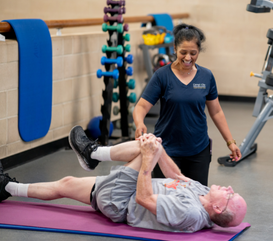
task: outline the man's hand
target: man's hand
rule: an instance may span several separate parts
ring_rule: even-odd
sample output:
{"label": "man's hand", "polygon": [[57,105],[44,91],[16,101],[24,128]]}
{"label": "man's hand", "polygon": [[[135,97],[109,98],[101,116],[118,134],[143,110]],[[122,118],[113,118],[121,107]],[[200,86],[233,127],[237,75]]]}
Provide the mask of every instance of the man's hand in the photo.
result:
{"label": "man's hand", "polygon": [[[147,139],[150,137],[154,136],[155,137],[152,133],[146,134],[147,133],[144,134]],[[162,140],[161,137],[156,137],[156,140],[161,144],[162,144]],[[142,135],[137,138],[134,139],[139,140],[145,136]]]}
{"label": "man's hand", "polygon": [[144,162],[147,169],[149,169],[149,171],[152,171],[157,162],[161,155],[163,150],[163,148],[160,142],[161,142],[161,138],[157,138],[152,134],[145,134],[139,138],[140,142],[140,146],[142,157],[142,162]]}

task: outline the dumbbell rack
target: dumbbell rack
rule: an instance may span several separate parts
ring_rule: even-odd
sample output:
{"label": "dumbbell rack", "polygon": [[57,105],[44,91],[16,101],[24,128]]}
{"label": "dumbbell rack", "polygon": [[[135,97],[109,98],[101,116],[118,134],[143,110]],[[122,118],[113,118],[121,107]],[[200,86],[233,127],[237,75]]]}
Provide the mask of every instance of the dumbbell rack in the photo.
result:
{"label": "dumbbell rack", "polygon": [[[128,89],[126,81],[128,75],[132,75],[132,67],[128,70],[125,69],[127,64],[126,62],[125,53],[130,51],[130,45],[124,46],[125,41],[129,41],[127,36],[123,36],[124,31],[128,31],[128,24],[123,25],[123,27],[119,28],[123,24],[123,20],[122,16],[125,12],[125,0],[117,1],[107,0],[107,5],[111,7],[104,7],[104,21],[109,23],[108,27],[104,22],[103,26],[103,31],[108,31],[109,35],[109,40],[107,40],[108,47],[106,48],[104,45],[104,50],[111,49],[117,49],[112,51],[105,51],[107,57],[109,62],[111,62],[110,59],[117,59],[121,57],[123,59],[123,63],[118,65],[118,81],[115,75],[110,76],[104,75],[105,89],[102,94],[105,103],[101,107],[102,119],[99,126],[101,133],[99,138],[99,142],[103,145],[108,145],[109,143],[110,122],[112,105],[113,95],[113,90],[116,82],[118,83],[119,91],[118,97],[120,102],[121,130],[122,141],[125,141],[130,138],[130,132],[128,116],[128,110],[129,102],[127,97]],[[105,63],[105,68],[108,73],[116,71],[115,63]],[[121,45],[123,50],[124,51],[120,51]]]}

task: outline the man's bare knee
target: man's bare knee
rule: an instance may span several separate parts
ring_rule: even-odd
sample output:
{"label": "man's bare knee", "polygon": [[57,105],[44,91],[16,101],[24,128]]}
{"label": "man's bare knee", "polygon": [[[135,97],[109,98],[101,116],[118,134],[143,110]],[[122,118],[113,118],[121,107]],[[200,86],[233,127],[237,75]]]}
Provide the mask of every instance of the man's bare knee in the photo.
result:
{"label": "man's bare knee", "polygon": [[70,185],[70,183],[74,181],[76,178],[72,176],[67,176],[63,178],[58,181],[59,185],[61,186],[65,186]]}
{"label": "man's bare knee", "polygon": [[73,184],[76,179],[75,177],[71,176],[67,176],[63,178],[56,182],[57,189],[60,195],[60,196],[65,197],[66,195],[66,191],[70,189],[73,185]]}

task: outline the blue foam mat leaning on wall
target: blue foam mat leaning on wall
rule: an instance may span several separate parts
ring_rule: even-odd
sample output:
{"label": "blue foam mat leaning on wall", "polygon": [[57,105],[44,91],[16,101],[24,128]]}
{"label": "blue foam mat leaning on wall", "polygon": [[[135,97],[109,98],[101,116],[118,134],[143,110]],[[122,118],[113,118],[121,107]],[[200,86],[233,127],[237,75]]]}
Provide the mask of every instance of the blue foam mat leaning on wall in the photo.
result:
{"label": "blue foam mat leaning on wall", "polygon": [[52,102],[52,44],[50,34],[47,26],[43,20],[39,19],[18,19],[14,20],[3,20],[3,22],[8,22],[14,31],[18,42],[19,54],[19,104],[18,123],[19,133],[23,141],[31,141],[42,137],[46,135],[50,127],[51,122]]}

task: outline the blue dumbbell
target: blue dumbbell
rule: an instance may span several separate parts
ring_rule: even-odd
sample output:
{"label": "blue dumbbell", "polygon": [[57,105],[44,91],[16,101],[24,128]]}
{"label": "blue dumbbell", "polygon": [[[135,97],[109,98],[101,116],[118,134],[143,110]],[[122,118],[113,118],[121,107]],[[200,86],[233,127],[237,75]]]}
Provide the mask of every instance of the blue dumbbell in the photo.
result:
{"label": "blue dumbbell", "polygon": [[121,57],[120,56],[115,59],[110,59],[104,56],[101,58],[101,63],[102,65],[109,64],[117,64],[118,67],[121,67],[123,64],[123,58]]}
{"label": "blue dumbbell", "polygon": [[129,76],[132,76],[133,74],[133,67],[129,66],[126,70],[126,74]]}
{"label": "blue dumbbell", "polygon": [[97,72],[97,77],[100,78],[103,76],[113,77],[114,79],[118,79],[119,77],[119,71],[116,69],[111,72],[104,72],[100,69],[98,69]]}
{"label": "blue dumbbell", "polygon": [[170,35],[166,35],[164,39],[164,43],[170,43],[174,41],[174,36]]}
{"label": "blue dumbbell", "polygon": [[132,64],[134,59],[133,56],[134,55],[129,54],[128,56],[123,59],[127,62],[127,63]]}

